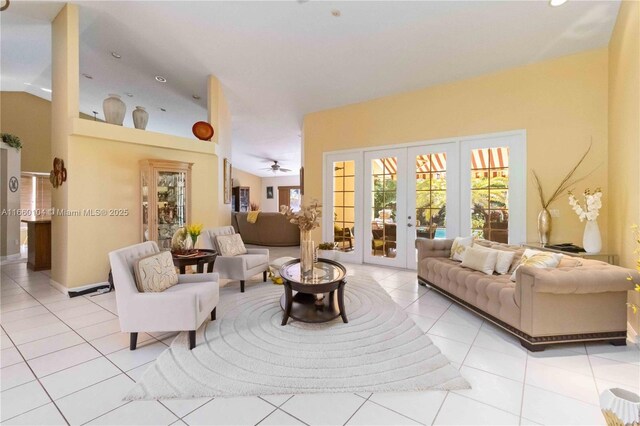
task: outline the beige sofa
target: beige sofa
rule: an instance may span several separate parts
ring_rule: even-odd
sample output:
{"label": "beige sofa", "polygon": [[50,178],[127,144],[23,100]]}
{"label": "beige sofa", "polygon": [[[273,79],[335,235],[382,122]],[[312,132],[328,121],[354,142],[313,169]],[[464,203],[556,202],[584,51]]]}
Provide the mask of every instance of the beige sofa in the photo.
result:
{"label": "beige sofa", "polygon": [[247,212],[234,212],[232,218],[232,224],[236,232],[241,235],[244,243],[267,246],[296,246],[300,244],[300,231],[297,225],[290,223],[282,213],[272,212],[261,212],[258,216],[256,223],[249,223],[247,220]]}
{"label": "beige sofa", "polygon": [[[625,345],[627,331],[627,291],[634,287],[628,279],[630,273],[638,282],[640,278],[638,272],[597,261],[565,256],[557,268],[540,269],[525,265],[518,269],[515,283],[510,280],[510,275],[489,275],[460,266],[460,262],[448,259],[453,240],[434,240],[418,238],[415,243],[418,250],[418,277],[420,285],[427,285],[450,299],[471,310],[519,338],[523,346],[532,351],[541,351],[548,345],[568,342],[587,341],[608,341],[615,345]],[[511,269],[518,263],[524,249],[518,246],[483,241],[479,244],[502,250],[517,251]]]}

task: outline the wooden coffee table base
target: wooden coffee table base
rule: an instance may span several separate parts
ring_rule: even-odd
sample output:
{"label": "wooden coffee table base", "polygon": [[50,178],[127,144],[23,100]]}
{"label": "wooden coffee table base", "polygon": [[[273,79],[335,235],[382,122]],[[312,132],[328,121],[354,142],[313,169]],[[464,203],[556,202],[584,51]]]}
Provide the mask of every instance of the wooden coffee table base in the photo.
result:
{"label": "wooden coffee table base", "polygon": [[[282,326],[286,324],[289,317],[305,323],[319,323],[331,321],[341,315],[338,302],[337,290],[324,294],[323,305],[315,305],[316,298],[314,294],[298,293],[293,296],[291,310],[288,315],[283,316]],[[280,306],[286,314],[286,293],[280,298]]]}

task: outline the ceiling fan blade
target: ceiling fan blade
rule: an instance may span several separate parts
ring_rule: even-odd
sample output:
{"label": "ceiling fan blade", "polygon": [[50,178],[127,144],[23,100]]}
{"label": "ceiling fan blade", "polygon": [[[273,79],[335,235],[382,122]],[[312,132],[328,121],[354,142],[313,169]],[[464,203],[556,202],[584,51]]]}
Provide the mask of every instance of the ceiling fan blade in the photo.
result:
{"label": "ceiling fan blade", "polygon": [[278,169],[282,172],[289,172],[292,170],[290,169],[282,168]]}

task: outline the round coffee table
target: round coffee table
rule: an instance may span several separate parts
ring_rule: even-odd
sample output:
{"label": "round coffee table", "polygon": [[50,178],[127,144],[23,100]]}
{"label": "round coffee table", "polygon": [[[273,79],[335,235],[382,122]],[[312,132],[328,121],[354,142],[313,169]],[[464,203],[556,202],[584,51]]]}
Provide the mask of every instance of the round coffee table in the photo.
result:
{"label": "round coffee table", "polygon": [[[280,305],[284,312],[282,322],[282,326],[286,325],[290,317],[302,322],[313,323],[327,322],[341,316],[344,323],[348,323],[344,303],[344,293],[346,270],[344,266],[334,261],[320,258],[314,265],[314,269],[312,275],[303,277],[300,271],[300,259],[295,259],[285,263],[279,271],[283,281],[285,291],[280,300]],[[326,294],[321,302],[317,301],[316,294]],[[297,292],[294,296],[293,291]]]}
{"label": "round coffee table", "polygon": [[213,272],[214,264],[217,254],[217,250],[205,249],[197,249],[197,253],[190,255],[185,255],[177,254],[172,252],[173,262],[175,266],[179,268],[181,274],[186,274],[186,266],[192,265],[196,265],[197,273],[204,273],[204,265],[207,264],[207,273]]}

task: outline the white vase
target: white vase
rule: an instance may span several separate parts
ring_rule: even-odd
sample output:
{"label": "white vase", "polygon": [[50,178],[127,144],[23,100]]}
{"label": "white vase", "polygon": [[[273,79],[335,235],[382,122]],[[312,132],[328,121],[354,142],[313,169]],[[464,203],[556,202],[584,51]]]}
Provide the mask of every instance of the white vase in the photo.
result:
{"label": "white vase", "polygon": [[600,406],[608,426],[636,425],[640,424],[640,396],[632,392],[623,389],[615,388],[607,389],[600,395]]}
{"label": "white vase", "polygon": [[103,109],[105,117],[105,122],[122,126],[126,111],[126,107],[125,103],[121,100],[119,95],[114,94],[110,94],[108,98],[103,101]]}
{"label": "white vase", "polygon": [[596,253],[600,252],[602,247],[602,243],[600,231],[598,225],[597,220],[590,220],[586,222],[583,238],[583,247],[587,253]]}
{"label": "white vase", "polygon": [[133,120],[134,126],[137,129],[145,130],[148,122],[149,115],[145,108],[140,106],[136,106],[136,109],[132,113]]}

